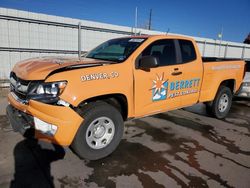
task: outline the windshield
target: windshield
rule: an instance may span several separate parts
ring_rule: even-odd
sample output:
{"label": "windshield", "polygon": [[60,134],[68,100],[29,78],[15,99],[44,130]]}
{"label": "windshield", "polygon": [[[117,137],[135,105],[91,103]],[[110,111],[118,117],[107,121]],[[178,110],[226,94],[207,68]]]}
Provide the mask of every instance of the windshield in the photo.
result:
{"label": "windshield", "polygon": [[118,39],[113,39],[106,42],[105,42],[89,52],[86,57],[89,58],[105,60],[120,62],[121,62],[128,58],[135,50],[137,48],[145,41],[145,38],[120,38]]}

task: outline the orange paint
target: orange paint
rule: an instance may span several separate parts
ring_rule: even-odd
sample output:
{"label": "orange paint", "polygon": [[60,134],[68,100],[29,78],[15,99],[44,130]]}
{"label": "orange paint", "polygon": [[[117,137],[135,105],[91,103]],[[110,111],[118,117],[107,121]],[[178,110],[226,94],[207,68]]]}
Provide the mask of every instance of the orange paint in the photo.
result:
{"label": "orange paint", "polygon": [[[204,102],[213,100],[220,85],[223,81],[233,79],[235,82],[234,92],[238,90],[242,81],[243,75],[244,61],[238,61],[212,62],[203,63],[197,46],[194,40],[186,37],[166,35],[160,35],[156,36],[147,36],[147,40],[132,53],[124,62],[115,64],[105,64],[105,65],[69,70],[48,75],[52,72],[60,68],[66,67],[70,65],[93,64],[100,62],[100,60],[88,59],[83,58],[80,62],[76,59],[61,59],[56,58],[52,59],[45,58],[28,60],[17,63],[13,70],[18,77],[24,80],[44,80],[44,82],[67,81],[67,85],[60,97],[63,100],[76,107],[81,103],[91,98],[113,94],[120,94],[126,97],[128,108],[128,118],[140,117],[163,112],[170,110],[192,105],[198,102]],[[24,105],[19,103],[9,94],[8,98],[11,105],[18,109],[26,112],[44,121],[58,126],[58,130],[54,137],[49,137],[37,132],[35,137],[48,140],[63,145],[70,145],[83,119],[72,108],[63,106],[50,105],[30,100],[28,105]],[[153,42],[162,39],[182,39],[191,41],[194,45],[197,58],[193,61],[187,63],[153,68],[148,71],[135,68],[136,60],[145,48]],[[177,70],[183,74],[177,75],[172,74]],[[166,97],[164,99],[158,97]]]}

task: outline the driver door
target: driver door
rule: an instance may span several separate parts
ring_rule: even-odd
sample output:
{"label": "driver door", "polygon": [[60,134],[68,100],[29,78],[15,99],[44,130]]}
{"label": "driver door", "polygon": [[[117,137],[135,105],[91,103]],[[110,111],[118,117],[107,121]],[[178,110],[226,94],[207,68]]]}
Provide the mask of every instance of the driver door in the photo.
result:
{"label": "driver door", "polygon": [[180,67],[177,63],[176,43],[174,39],[166,39],[162,40],[158,40],[154,42],[144,49],[144,50],[139,57],[148,56],[155,56],[158,60],[159,66],[148,70],[143,70],[139,68],[134,70],[134,76],[135,84],[134,82],[135,109],[135,113],[136,117],[148,115],[163,112],[169,110],[174,109],[180,106],[180,101],[178,97],[171,97],[171,95],[170,84],[173,81],[181,79],[181,75],[179,71]]}

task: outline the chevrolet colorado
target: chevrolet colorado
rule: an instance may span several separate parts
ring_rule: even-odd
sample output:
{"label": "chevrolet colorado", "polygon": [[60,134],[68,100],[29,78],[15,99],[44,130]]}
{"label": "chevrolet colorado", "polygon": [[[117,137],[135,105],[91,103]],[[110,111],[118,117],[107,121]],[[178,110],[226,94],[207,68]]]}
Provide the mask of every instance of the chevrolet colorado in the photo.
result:
{"label": "chevrolet colorado", "polygon": [[14,130],[21,132],[24,136],[31,135],[36,138],[46,140],[64,146],[70,146],[79,157],[95,160],[105,157],[113,152],[118,145],[123,135],[124,120],[137,118],[181,108],[201,102],[206,103],[208,111],[217,118],[224,118],[229,112],[232,101],[232,95],[240,88],[244,75],[245,62],[240,60],[220,60],[213,58],[202,58],[194,40],[188,37],[165,35],[156,36],[133,36],[109,40],[98,46],[81,59],[53,57],[44,57],[25,60],[16,64],[10,74],[11,91],[8,95],[9,106],[7,108],[7,114]]}

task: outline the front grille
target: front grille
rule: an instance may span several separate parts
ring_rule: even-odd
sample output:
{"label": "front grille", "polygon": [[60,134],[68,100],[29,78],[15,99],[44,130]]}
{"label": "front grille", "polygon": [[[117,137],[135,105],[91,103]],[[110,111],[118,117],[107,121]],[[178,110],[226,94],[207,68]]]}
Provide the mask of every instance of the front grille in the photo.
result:
{"label": "front grille", "polygon": [[15,73],[13,72],[11,72],[10,77],[10,90],[15,93],[17,97],[21,99],[26,100],[28,91],[28,87],[30,83],[30,81],[23,80],[17,77]]}

